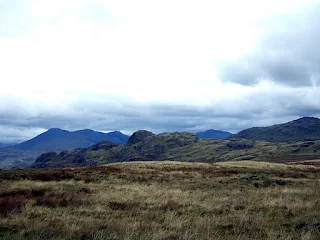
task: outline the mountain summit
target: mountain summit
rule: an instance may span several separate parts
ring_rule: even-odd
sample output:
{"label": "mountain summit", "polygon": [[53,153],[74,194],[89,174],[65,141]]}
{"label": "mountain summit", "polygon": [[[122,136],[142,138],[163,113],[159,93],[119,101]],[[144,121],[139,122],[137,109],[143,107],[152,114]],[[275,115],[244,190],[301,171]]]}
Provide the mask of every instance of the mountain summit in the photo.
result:
{"label": "mountain summit", "polygon": [[313,117],[304,117],[299,119],[288,122],[289,123],[278,124],[268,127],[255,127],[244,130],[236,134],[230,136],[230,138],[243,138],[257,140],[263,140],[271,142],[280,142],[295,141],[320,140],[320,119]]}
{"label": "mountain summit", "polygon": [[231,135],[233,135],[229,132],[223,131],[210,129],[210,130],[205,131],[203,132],[199,132],[195,134],[200,138],[211,138],[220,139],[224,139],[230,136]]}
{"label": "mountain summit", "polygon": [[21,150],[42,151],[40,152],[51,151],[60,151],[69,150],[77,148],[82,148],[89,147],[101,141],[106,140],[110,141],[117,144],[125,144],[129,137],[117,131],[108,133],[98,132],[88,129],[80,130],[72,132],[65,130],[57,128],[53,128],[39,135],[34,138],[19,144],[13,146],[13,148]]}

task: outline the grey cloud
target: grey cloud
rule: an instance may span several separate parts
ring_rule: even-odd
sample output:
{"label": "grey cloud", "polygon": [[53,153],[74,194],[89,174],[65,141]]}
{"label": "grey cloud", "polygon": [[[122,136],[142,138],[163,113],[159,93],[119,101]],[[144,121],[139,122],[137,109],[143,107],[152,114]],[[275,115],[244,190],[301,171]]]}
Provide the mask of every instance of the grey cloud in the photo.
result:
{"label": "grey cloud", "polygon": [[3,143],[18,143],[32,138],[37,135],[46,130],[47,129],[43,129],[35,127],[28,128],[16,126],[12,126],[4,125],[0,124],[0,142]]}
{"label": "grey cloud", "polygon": [[227,82],[233,82],[238,84],[251,86],[257,84],[263,80],[268,80],[283,85],[296,87],[316,85],[320,78],[320,32],[317,30],[320,23],[320,4],[318,3],[312,8],[305,9],[300,15],[289,15],[275,18],[268,23],[264,23],[263,28],[267,29],[267,33],[262,39],[257,50],[251,54],[240,58],[232,62],[224,62],[220,64],[219,71],[219,76],[222,81]]}
{"label": "grey cloud", "polygon": [[[26,140],[33,134],[38,133],[40,129],[46,129],[57,127],[69,130],[74,130],[88,128],[101,131],[121,130],[127,132],[132,132],[141,129],[151,130],[155,133],[177,131],[190,131],[195,132],[213,128],[235,132],[252,126],[266,126],[291,120],[305,116],[320,116],[320,99],[315,96],[320,96],[320,88],[309,89],[305,88],[300,89],[295,88],[267,92],[263,91],[256,91],[244,97],[225,100],[204,106],[169,104],[143,104],[131,102],[120,97],[100,96],[95,100],[90,95],[75,102],[65,102],[62,106],[56,105],[46,106],[40,103],[28,104],[18,107],[17,102],[23,103],[23,99],[2,98],[1,101],[8,107],[0,109],[0,141],[4,139],[17,140]],[[20,129],[21,133],[11,130]]]}

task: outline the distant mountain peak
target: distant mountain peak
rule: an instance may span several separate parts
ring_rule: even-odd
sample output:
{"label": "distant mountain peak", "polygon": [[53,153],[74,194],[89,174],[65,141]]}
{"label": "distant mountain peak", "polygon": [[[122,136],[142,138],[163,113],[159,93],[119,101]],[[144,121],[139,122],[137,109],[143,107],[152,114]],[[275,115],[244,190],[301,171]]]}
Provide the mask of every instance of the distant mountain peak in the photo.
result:
{"label": "distant mountain peak", "polygon": [[151,132],[146,130],[139,130],[135,132],[130,136],[130,137],[127,142],[127,145],[132,145],[136,143],[140,142],[146,139],[148,137],[156,135]]}
{"label": "distant mountain peak", "polygon": [[39,135],[34,138],[14,146],[14,148],[22,150],[45,151],[61,151],[73,149],[78,148],[89,147],[101,141],[106,140],[110,141],[117,144],[123,144],[127,142],[129,136],[125,135],[120,132],[114,133],[109,133],[97,132],[93,130],[89,129],[85,129],[72,132],[58,128],[52,128],[47,131]]}
{"label": "distant mountain peak", "polygon": [[200,138],[211,138],[220,139],[224,139],[233,134],[229,133],[231,132],[217,130],[211,129],[201,132],[196,133],[196,135]]}
{"label": "distant mountain peak", "polygon": [[312,140],[316,140],[320,139],[320,119],[315,117],[303,117],[286,123],[278,124],[272,126],[266,127],[256,127],[250,128],[243,130],[238,133],[231,136],[233,138],[244,138],[258,140],[263,140],[273,142],[299,141]]}
{"label": "distant mountain peak", "polygon": [[320,122],[320,119],[315,117],[304,117],[291,121],[294,122],[306,122],[307,121]]}
{"label": "distant mountain peak", "polygon": [[69,132],[69,131],[58,128],[50,128],[50,129],[46,131],[48,132]]}

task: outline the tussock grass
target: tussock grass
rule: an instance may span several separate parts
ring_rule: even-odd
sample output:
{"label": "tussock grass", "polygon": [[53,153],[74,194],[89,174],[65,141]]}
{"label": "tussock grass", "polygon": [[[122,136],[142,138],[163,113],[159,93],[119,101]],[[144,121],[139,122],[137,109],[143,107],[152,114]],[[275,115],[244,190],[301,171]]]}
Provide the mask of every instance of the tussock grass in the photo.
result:
{"label": "tussock grass", "polygon": [[284,164],[246,161],[211,164],[205,163],[184,163],[164,161],[165,162],[140,162],[120,163],[94,167],[47,170],[16,170],[0,171],[0,239],[149,239],[172,240],[225,239],[320,239],[320,161],[306,161]]}

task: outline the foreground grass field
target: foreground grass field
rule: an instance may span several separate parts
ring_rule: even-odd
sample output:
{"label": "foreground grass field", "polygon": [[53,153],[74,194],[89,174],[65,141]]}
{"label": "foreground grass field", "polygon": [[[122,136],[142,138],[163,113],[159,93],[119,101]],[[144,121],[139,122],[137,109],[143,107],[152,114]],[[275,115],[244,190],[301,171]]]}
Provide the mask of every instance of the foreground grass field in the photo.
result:
{"label": "foreground grass field", "polygon": [[282,164],[247,161],[210,164],[199,163],[157,162],[141,162],[114,164],[105,166],[68,169],[42,170],[0,170],[0,239],[114,239],[160,239],[164,240],[195,239],[320,239],[320,160]]}

